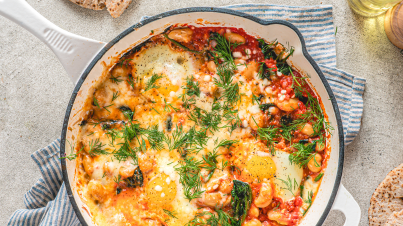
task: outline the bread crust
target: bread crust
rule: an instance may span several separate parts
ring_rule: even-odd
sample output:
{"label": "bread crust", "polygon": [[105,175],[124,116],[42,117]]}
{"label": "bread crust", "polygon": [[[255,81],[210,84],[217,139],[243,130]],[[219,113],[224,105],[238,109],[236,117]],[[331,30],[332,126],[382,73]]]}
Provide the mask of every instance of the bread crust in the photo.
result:
{"label": "bread crust", "polygon": [[104,9],[106,5],[105,4],[105,0],[69,0],[72,2],[82,7],[94,10],[100,10]]}

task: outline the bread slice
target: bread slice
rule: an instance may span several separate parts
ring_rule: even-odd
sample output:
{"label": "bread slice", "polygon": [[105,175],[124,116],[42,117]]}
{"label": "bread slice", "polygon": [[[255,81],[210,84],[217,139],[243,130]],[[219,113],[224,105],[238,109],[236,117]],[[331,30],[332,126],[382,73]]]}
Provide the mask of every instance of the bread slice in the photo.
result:
{"label": "bread slice", "polygon": [[378,187],[373,194],[370,201],[370,207],[368,211],[369,222],[369,226],[383,226],[387,222],[389,217],[396,212],[400,212],[403,208],[403,202],[402,198],[403,194],[403,163],[396,168],[388,173],[385,179],[380,183]]}
{"label": "bread slice", "polygon": [[105,8],[106,4],[105,5],[105,0],[69,0],[72,2],[76,4],[85,8],[91,9],[94,10],[101,10]]}
{"label": "bread slice", "polygon": [[131,4],[132,0],[106,0],[106,6],[108,11],[113,18],[116,18],[120,16],[128,7]]}
{"label": "bread slice", "polygon": [[386,226],[403,226],[403,210],[399,211],[401,212],[395,212],[391,214],[387,220],[387,222],[383,225]]}

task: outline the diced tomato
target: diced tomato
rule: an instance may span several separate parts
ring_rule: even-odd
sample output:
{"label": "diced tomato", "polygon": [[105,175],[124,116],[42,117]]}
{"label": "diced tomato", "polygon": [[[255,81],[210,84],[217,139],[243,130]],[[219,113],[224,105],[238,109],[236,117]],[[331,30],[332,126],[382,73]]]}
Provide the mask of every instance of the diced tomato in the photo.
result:
{"label": "diced tomato", "polygon": [[301,101],[299,101],[298,104],[298,109],[295,110],[294,113],[293,112],[295,118],[299,118],[298,117],[306,112],[306,108],[305,104]]}
{"label": "diced tomato", "polygon": [[303,204],[302,199],[300,196],[297,196],[294,201],[294,205],[297,207],[298,207],[302,206],[302,202]]}
{"label": "diced tomato", "polygon": [[273,60],[271,57],[270,59],[266,59],[265,62],[266,66],[270,69],[272,70],[270,71],[277,71],[276,60]]}

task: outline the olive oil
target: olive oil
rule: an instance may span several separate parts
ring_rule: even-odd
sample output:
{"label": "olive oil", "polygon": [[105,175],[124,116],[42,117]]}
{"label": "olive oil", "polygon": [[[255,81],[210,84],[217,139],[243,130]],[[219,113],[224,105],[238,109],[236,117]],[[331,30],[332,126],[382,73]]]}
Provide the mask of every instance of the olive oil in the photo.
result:
{"label": "olive oil", "polygon": [[364,16],[370,17],[377,16],[387,11],[387,10],[395,5],[401,1],[402,0],[347,0],[351,8],[357,13]]}

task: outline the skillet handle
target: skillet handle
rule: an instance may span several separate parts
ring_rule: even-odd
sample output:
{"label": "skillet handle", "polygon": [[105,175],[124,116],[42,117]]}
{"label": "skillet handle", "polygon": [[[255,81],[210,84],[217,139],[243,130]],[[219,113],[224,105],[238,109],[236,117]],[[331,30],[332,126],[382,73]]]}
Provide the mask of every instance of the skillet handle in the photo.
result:
{"label": "skillet handle", "polygon": [[106,44],[101,42],[86,38],[73,34],[62,29],[49,21],[32,8],[25,0],[0,0],[0,15],[1,15],[13,21],[33,34],[43,42],[52,50],[64,67],[73,83],[76,84],[82,73],[93,58]]}
{"label": "skillet handle", "polygon": [[346,189],[341,183],[334,203],[332,207],[332,210],[338,210],[342,212],[345,215],[346,219],[344,226],[358,226],[360,221],[361,215],[361,211],[360,207],[353,197]]}

